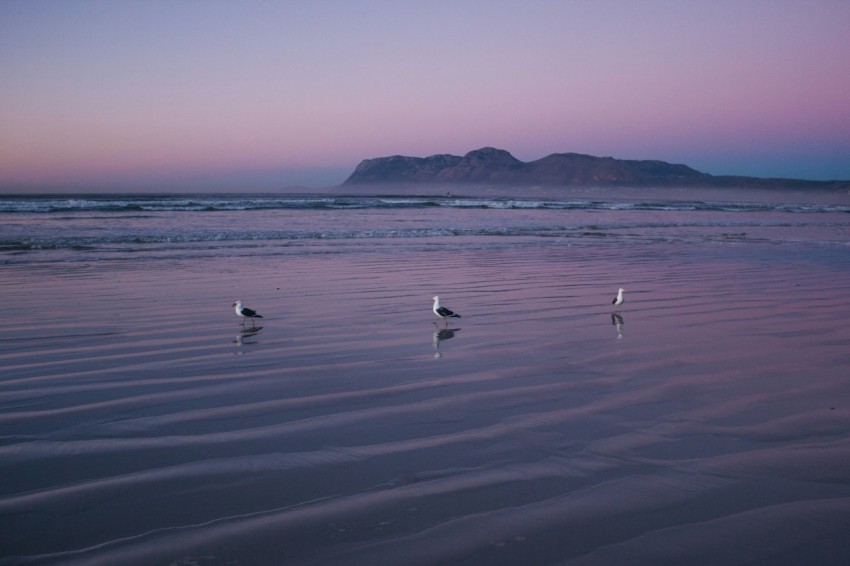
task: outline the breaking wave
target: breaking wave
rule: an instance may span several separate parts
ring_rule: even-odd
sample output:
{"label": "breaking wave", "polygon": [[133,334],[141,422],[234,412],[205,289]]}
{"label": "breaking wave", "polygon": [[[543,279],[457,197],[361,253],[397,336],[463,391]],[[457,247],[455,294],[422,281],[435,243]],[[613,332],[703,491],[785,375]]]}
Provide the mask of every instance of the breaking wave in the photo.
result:
{"label": "breaking wave", "polygon": [[29,213],[42,213],[46,214],[91,212],[128,213],[240,211],[245,210],[316,210],[442,208],[589,210],[705,211],[748,212],[833,213],[837,212],[850,213],[850,206],[830,204],[766,203],[740,202],[645,200],[620,202],[586,199],[552,200],[544,199],[456,197],[446,196],[399,196],[371,197],[349,196],[247,196],[199,195],[190,197],[170,195],[89,195],[70,197],[44,196],[0,197],[0,214]]}

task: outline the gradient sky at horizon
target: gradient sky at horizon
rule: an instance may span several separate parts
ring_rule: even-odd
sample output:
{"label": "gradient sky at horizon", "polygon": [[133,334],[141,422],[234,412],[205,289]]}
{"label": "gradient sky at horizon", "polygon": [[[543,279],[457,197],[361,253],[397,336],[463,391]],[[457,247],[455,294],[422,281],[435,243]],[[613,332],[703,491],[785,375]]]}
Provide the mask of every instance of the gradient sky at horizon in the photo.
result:
{"label": "gradient sky at horizon", "polygon": [[0,0],[0,191],[93,188],[138,189],[263,189],[296,185],[325,186],[340,184],[362,159],[388,155],[462,154],[484,146],[502,147],[525,162],[563,151],[685,163],[706,173],[818,179],[850,179],[850,2],[845,0],[567,1],[258,1]]}

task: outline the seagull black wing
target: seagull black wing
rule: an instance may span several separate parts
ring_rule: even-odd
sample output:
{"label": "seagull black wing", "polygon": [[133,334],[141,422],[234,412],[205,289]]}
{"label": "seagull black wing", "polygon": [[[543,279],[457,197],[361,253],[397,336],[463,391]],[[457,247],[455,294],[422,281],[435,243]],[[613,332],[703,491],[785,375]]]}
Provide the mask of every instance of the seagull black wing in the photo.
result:
{"label": "seagull black wing", "polygon": [[444,317],[455,317],[460,318],[461,316],[460,315],[455,313],[449,309],[445,307],[439,307],[436,311],[439,316]]}
{"label": "seagull black wing", "polygon": [[246,317],[257,318],[264,318],[252,309],[244,307],[243,307],[241,311],[242,315]]}

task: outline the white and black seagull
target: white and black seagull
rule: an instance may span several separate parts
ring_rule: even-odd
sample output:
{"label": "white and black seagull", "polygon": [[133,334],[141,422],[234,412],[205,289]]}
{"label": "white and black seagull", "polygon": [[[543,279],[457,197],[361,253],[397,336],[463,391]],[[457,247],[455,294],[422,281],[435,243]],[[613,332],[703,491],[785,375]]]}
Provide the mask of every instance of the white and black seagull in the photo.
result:
{"label": "white and black seagull", "polygon": [[439,296],[434,296],[433,299],[434,302],[432,310],[437,317],[443,319],[448,325],[448,318],[461,318],[461,315],[456,313],[449,309],[440,305]]}
{"label": "white and black seagull", "polygon": [[254,324],[254,318],[264,318],[254,310],[243,306],[242,302],[241,300],[237,300],[230,306],[234,307],[236,315],[242,317],[242,324],[244,325],[246,317],[252,319],[252,327]]}
{"label": "white and black seagull", "polygon": [[619,306],[619,305],[623,304],[624,300],[624,295],[623,297],[624,289],[623,288],[619,288],[616,297],[612,300],[612,304],[615,306]]}

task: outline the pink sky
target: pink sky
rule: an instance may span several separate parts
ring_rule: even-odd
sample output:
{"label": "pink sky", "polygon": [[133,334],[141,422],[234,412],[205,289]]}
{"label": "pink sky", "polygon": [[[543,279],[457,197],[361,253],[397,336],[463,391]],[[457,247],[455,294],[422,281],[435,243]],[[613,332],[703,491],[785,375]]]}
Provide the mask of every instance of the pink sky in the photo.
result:
{"label": "pink sky", "polygon": [[559,151],[684,163],[707,173],[850,180],[850,3],[845,0],[569,1],[241,1],[3,0],[0,10],[0,191],[63,188],[182,188],[193,186],[260,188],[340,184],[361,159],[387,155],[461,154],[485,146],[499,147],[528,162]]}

